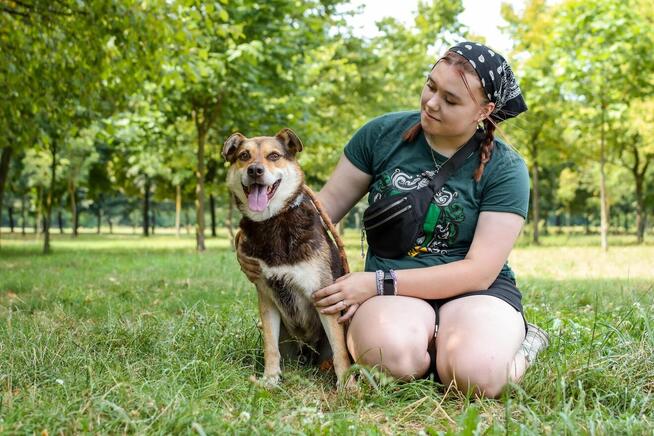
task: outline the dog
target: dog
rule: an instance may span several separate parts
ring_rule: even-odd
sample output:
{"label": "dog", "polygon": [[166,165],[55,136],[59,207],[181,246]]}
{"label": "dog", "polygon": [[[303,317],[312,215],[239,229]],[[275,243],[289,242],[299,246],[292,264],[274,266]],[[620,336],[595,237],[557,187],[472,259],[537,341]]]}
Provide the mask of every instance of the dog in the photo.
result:
{"label": "dog", "polygon": [[237,245],[244,254],[259,261],[262,273],[261,277],[256,283],[264,346],[264,383],[269,386],[279,385],[281,374],[280,331],[314,352],[314,356],[324,343],[330,348],[339,387],[352,384],[345,377],[350,365],[343,326],[337,322],[337,315],[320,314],[316,309],[311,298],[314,292],[330,284],[344,273],[344,267],[337,248],[327,233],[316,207],[304,192],[304,175],[295,157],[303,148],[302,142],[292,130],[284,128],[275,135],[247,138],[240,133],[234,133],[225,141],[222,154],[229,163],[227,174],[227,186],[243,216],[237,236]]}

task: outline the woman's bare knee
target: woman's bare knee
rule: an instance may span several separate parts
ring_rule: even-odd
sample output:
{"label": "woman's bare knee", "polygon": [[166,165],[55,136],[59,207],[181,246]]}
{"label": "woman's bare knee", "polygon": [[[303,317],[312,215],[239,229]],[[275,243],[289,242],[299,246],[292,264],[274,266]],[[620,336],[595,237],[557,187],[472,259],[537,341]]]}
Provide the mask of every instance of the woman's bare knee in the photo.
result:
{"label": "woman's bare knee", "polygon": [[465,392],[472,390],[478,395],[493,398],[499,396],[509,380],[510,366],[512,362],[507,359],[499,359],[491,354],[469,353],[455,353],[455,355],[443,356],[444,353],[438,356],[438,370],[439,376],[444,384],[448,385],[453,382],[460,391]]}
{"label": "woman's bare knee", "polygon": [[418,377],[427,372],[430,360],[426,349],[427,345],[414,337],[402,335],[403,330],[397,331],[388,330],[377,332],[376,338],[370,338],[356,347],[355,360],[359,363],[369,366],[378,366],[393,376],[400,379],[409,379]]}
{"label": "woman's bare knee", "polygon": [[427,352],[428,342],[433,334],[434,312],[424,301],[406,297],[385,297],[373,298],[365,302],[357,311],[348,330],[347,339],[348,347],[356,362],[371,366],[379,366],[394,377],[402,379],[409,379],[417,377],[427,372],[430,360]]}
{"label": "woman's bare knee", "polygon": [[489,397],[497,397],[511,378],[511,372],[516,352],[524,335],[524,327],[521,315],[506,303],[493,297],[483,296],[475,296],[452,301],[443,306],[441,310],[441,324],[437,344],[437,370],[440,378],[446,385],[454,381],[459,389],[464,392],[473,389],[477,394]]}

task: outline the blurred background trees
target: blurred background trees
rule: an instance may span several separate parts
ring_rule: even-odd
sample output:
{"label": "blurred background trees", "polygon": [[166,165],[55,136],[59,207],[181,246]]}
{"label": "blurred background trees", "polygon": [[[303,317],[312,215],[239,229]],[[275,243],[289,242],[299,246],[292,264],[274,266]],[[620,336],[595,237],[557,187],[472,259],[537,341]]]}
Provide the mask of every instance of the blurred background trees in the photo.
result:
{"label": "blurred background trees", "polygon": [[[279,0],[264,2],[245,0],[104,0],[99,2],[27,0],[0,0],[0,225],[5,231],[42,232],[45,252],[49,251],[52,222],[74,237],[79,226],[100,230],[122,225],[149,236],[158,226],[195,229],[197,250],[203,251],[205,235],[216,235],[216,226],[231,225],[232,209],[223,183],[226,167],[220,155],[223,140],[236,130],[250,136],[269,134],[291,126],[307,145],[300,157],[309,184],[318,189],[325,182],[352,134],[367,120],[384,112],[417,108],[425,74],[446,45],[466,37],[478,39],[460,24],[461,0],[421,1],[413,24],[408,26],[390,17],[378,22],[378,35],[358,37],[347,24],[344,0]],[[644,240],[653,206],[654,61],[648,51],[654,44],[653,7],[650,1],[527,0],[519,11],[503,6],[507,37],[514,42],[510,57],[531,110],[501,126],[507,138],[527,159],[532,177],[532,202],[528,229],[534,242],[553,226],[577,226],[585,232],[599,231],[601,244],[608,248],[609,232],[633,232],[638,243]],[[345,224],[356,225],[356,210]]]}

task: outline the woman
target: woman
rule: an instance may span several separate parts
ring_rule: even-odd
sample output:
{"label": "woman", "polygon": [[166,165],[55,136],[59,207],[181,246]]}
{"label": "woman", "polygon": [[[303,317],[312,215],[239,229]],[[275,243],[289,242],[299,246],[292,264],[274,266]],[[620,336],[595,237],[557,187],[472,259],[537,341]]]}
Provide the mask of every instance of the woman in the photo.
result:
{"label": "woman", "polygon": [[[412,250],[400,259],[384,259],[368,253],[364,272],[351,273],[314,294],[316,306],[324,313],[344,313],[338,321],[349,322],[347,345],[356,362],[372,366],[378,365],[397,378],[410,379],[434,372],[445,385],[454,382],[461,391],[473,390],[479,395],[497,397],[509,380],[518,381],[539,350],[547,346],[547,335],[535,326],[527,325],[522,312],[521,295],[506,261],[526,219],[529,196],[529,175],[523,159],[503,142],[494,139],[496,124],[527,109],[512,71],[503,57],[481,44],[464,42],[451,48],[433,67],[422,92],[419,111],[387,114],[371,121],[359,130],[347,145],[335,171],[317,196],[331,218],[336,223],[368,192],[370,202],[423,185],[462,145],[473,139],[479,127],[484,129],[479,153],[473,153],[433,197],[422,231]],[[378,275],[393,274],[394,296],[382,295]],[[241,256],[240,260],[248,275],[256,274],[256,267]]]}

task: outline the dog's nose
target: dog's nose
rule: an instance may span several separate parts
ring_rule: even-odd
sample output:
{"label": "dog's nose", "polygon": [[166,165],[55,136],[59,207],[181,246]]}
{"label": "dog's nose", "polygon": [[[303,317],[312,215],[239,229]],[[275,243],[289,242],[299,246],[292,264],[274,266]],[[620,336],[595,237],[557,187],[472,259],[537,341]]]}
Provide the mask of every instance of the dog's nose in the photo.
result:
{"label": "dog's nose", "polygon": [[263,175],[265,169],[264,169],[263,165],[257,164],[253,164],[248,167],[247,172],[248,176],[253,177],[257,177]]}

